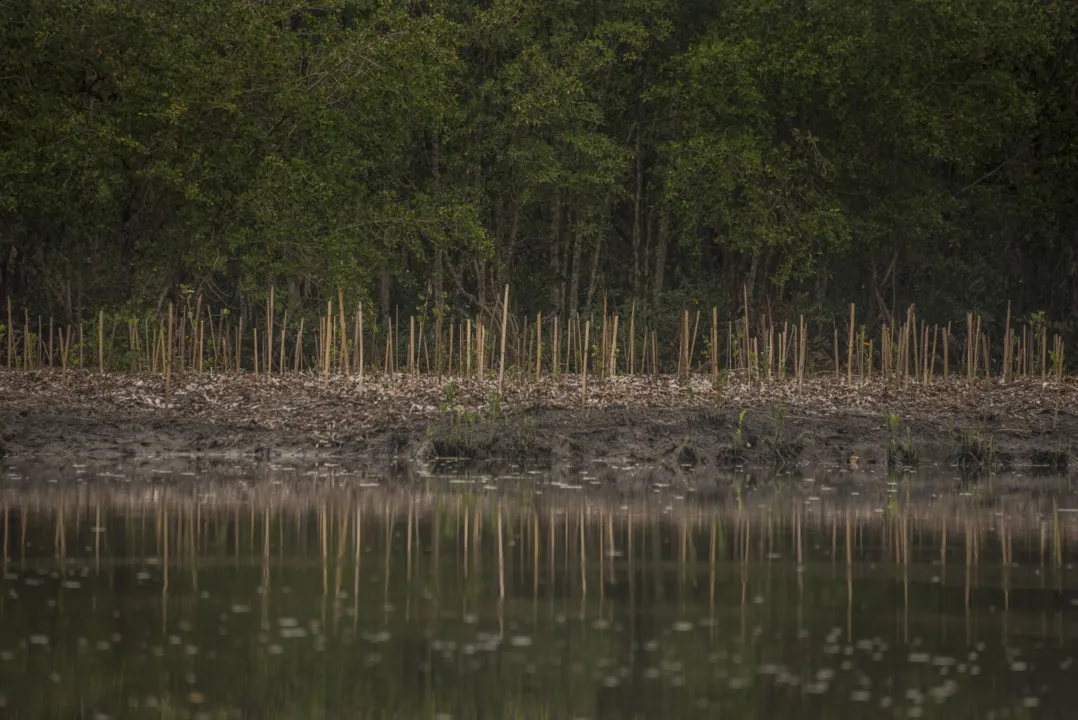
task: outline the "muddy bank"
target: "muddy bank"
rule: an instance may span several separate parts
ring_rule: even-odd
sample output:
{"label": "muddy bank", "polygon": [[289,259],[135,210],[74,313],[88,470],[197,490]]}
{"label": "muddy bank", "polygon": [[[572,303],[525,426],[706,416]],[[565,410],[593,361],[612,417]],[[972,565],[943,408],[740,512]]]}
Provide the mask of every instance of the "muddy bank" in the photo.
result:
{"label": "muddy bank", "polygon": [[508,382],[499,395],[495,381],[444,381],[433,378],[377,377],[364,380],[308,376],[264,379],[258,385],[248,376],[190,377],[173,385],[166,402],[163,380],[152,376],[0,372],[0,421],[8,457],[50,462],[181,457],[283,459],[343,459],[376,472],[404,464],[427,469],[452,460],[501,466],[516,464],[552,470],[640,468],[673,476],[742,466],[800,468],[828,465],[863,469],[939,465],[970,470],[1032,466],[1065,471],[1078,449],[1078,387],[1074,383],[968,384],[962,381],[901,388],[877,381],[850,387],[829,377],[810,380],[800,390],[793,384],[749,384],[733,379],[715,391],[705,377],[687,383],[671,378],[624,378],[590,383],[585,401],[576,378],[540,382]]}

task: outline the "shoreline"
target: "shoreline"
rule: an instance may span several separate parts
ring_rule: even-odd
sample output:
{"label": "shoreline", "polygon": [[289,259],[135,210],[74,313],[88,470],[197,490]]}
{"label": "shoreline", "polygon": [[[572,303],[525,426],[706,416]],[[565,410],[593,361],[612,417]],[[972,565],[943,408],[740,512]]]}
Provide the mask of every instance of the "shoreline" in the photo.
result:
{"label": "shoreline", "polygon": [[462,467],[480,463],[495,469],[518,465],[558,473],[583,469],[604,472],[642,472],[672,477],[748,467],[792,470],[825,466],[854,469],[948,467],[967,472],[1029,467],[1065,472],[1078,451],[1078,382],[1031,380],[1014,382],[952,380],[901,387],[890,381],[856,382],[851,386],[829,374],[806,379],[799,391],[796,381],[760,383],[733,377],[716,391],[706,375],[684,381],[672,376],[590,378],[584,403],[578,377],[507,380],[500,396],[496,380],[376,375],[364,379],[305,374],[255,378],[246,374],[189,375],[174,379],[167,405],[163,378],[149,374],[0,370],[0,434],[8,458],[45,463],[91,460],[192,458],[312,461],[344,460],[374,473],[409,465],[424,469],[455,458]]}

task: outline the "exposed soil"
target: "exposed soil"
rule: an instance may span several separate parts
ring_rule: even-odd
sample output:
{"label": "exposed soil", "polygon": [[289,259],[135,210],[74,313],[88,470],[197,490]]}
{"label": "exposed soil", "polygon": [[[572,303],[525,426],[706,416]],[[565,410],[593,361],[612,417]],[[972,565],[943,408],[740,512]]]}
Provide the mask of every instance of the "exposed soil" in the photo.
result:
{"label": "exposed soil", "polygon": [[166,403],[163,379],[147,375],[0,371],[0,415],[3,449],[11,458],[48,462],[184,457],[283,460],[343,459],[376,472],[406,464],[426,470],[452,458],[498,466],[517,464],[554,471],[633,467],[664,474],[699,473],[740,466],[802,467],[826,465],[859,468],[946,465],[971,471],[1030,465],[1062,472],[1078,448],[1078,385],[1072,380],[1057,382],[1024,381],[1014,385],[958,380],[903,387],[880,380],[848,386],[830,376],[807,380],[799,390],[794,382],[762,384],[732,379],[716,392],[704,376],[682,383],[671,377],[589,380],[587,402],[582,402],[578,377],[508,382],[499,396],[496,381],[447,381],[431,377],[322,378],[310,375],[263,378],[257,385],[251,376],[190,376],[174,383]]}

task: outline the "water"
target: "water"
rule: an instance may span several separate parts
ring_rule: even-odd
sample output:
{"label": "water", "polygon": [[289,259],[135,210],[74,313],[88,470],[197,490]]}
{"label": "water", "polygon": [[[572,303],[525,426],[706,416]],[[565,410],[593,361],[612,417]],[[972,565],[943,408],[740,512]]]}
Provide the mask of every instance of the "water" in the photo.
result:
{"label": "water", "polygon": [[1078,512],[1078,496],[1064,479],[1011,477],[978,482],[916,476],[735,477],[731,483],[609,489],[583,477],[567,488],[529,475],[513,479],[441,478],[388,482],[348,475],[337,468],[6,469],[2,486],[3,579],[0,585],[0,717],[329,718],[598,718],[1069,717],[1076,701]]}

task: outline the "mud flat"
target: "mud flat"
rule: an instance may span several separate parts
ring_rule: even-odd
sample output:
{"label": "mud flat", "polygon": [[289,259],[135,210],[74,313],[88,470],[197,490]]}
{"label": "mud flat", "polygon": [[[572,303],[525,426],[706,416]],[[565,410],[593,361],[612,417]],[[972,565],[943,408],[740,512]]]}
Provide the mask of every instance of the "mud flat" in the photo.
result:
{"label": "mud flat", "polygon": [[0,420],[4,450],[10,458],[55,463],[83,460],[197,458],[318,460],[336,458],[377,471],[405,464],[426,468],[450,460],[498,465],[523,464],[539,469],[636,468],[672,475],[759,466],[791,468],[837,466],[863,469],[946,466],[967,471],[1029,467],[1065,472],[1078,449],[1078,385],[1072,379],[1048,382],[1025,380],[1011,384],[953,379],[926,386],[874,380],[850,385],[829,375],[794,383],[750,383],[735,377],[714,388],[706,376],[683,381],[671,376],[589,379],[586,398],[576,375],[554,380],[507,380],[500,394],[497,382],[398,375],[357,378],[294,375],[255,379],[248,375],[192,375],[174,380],[166,399],[164,379],[151,375],[0,371]]}

